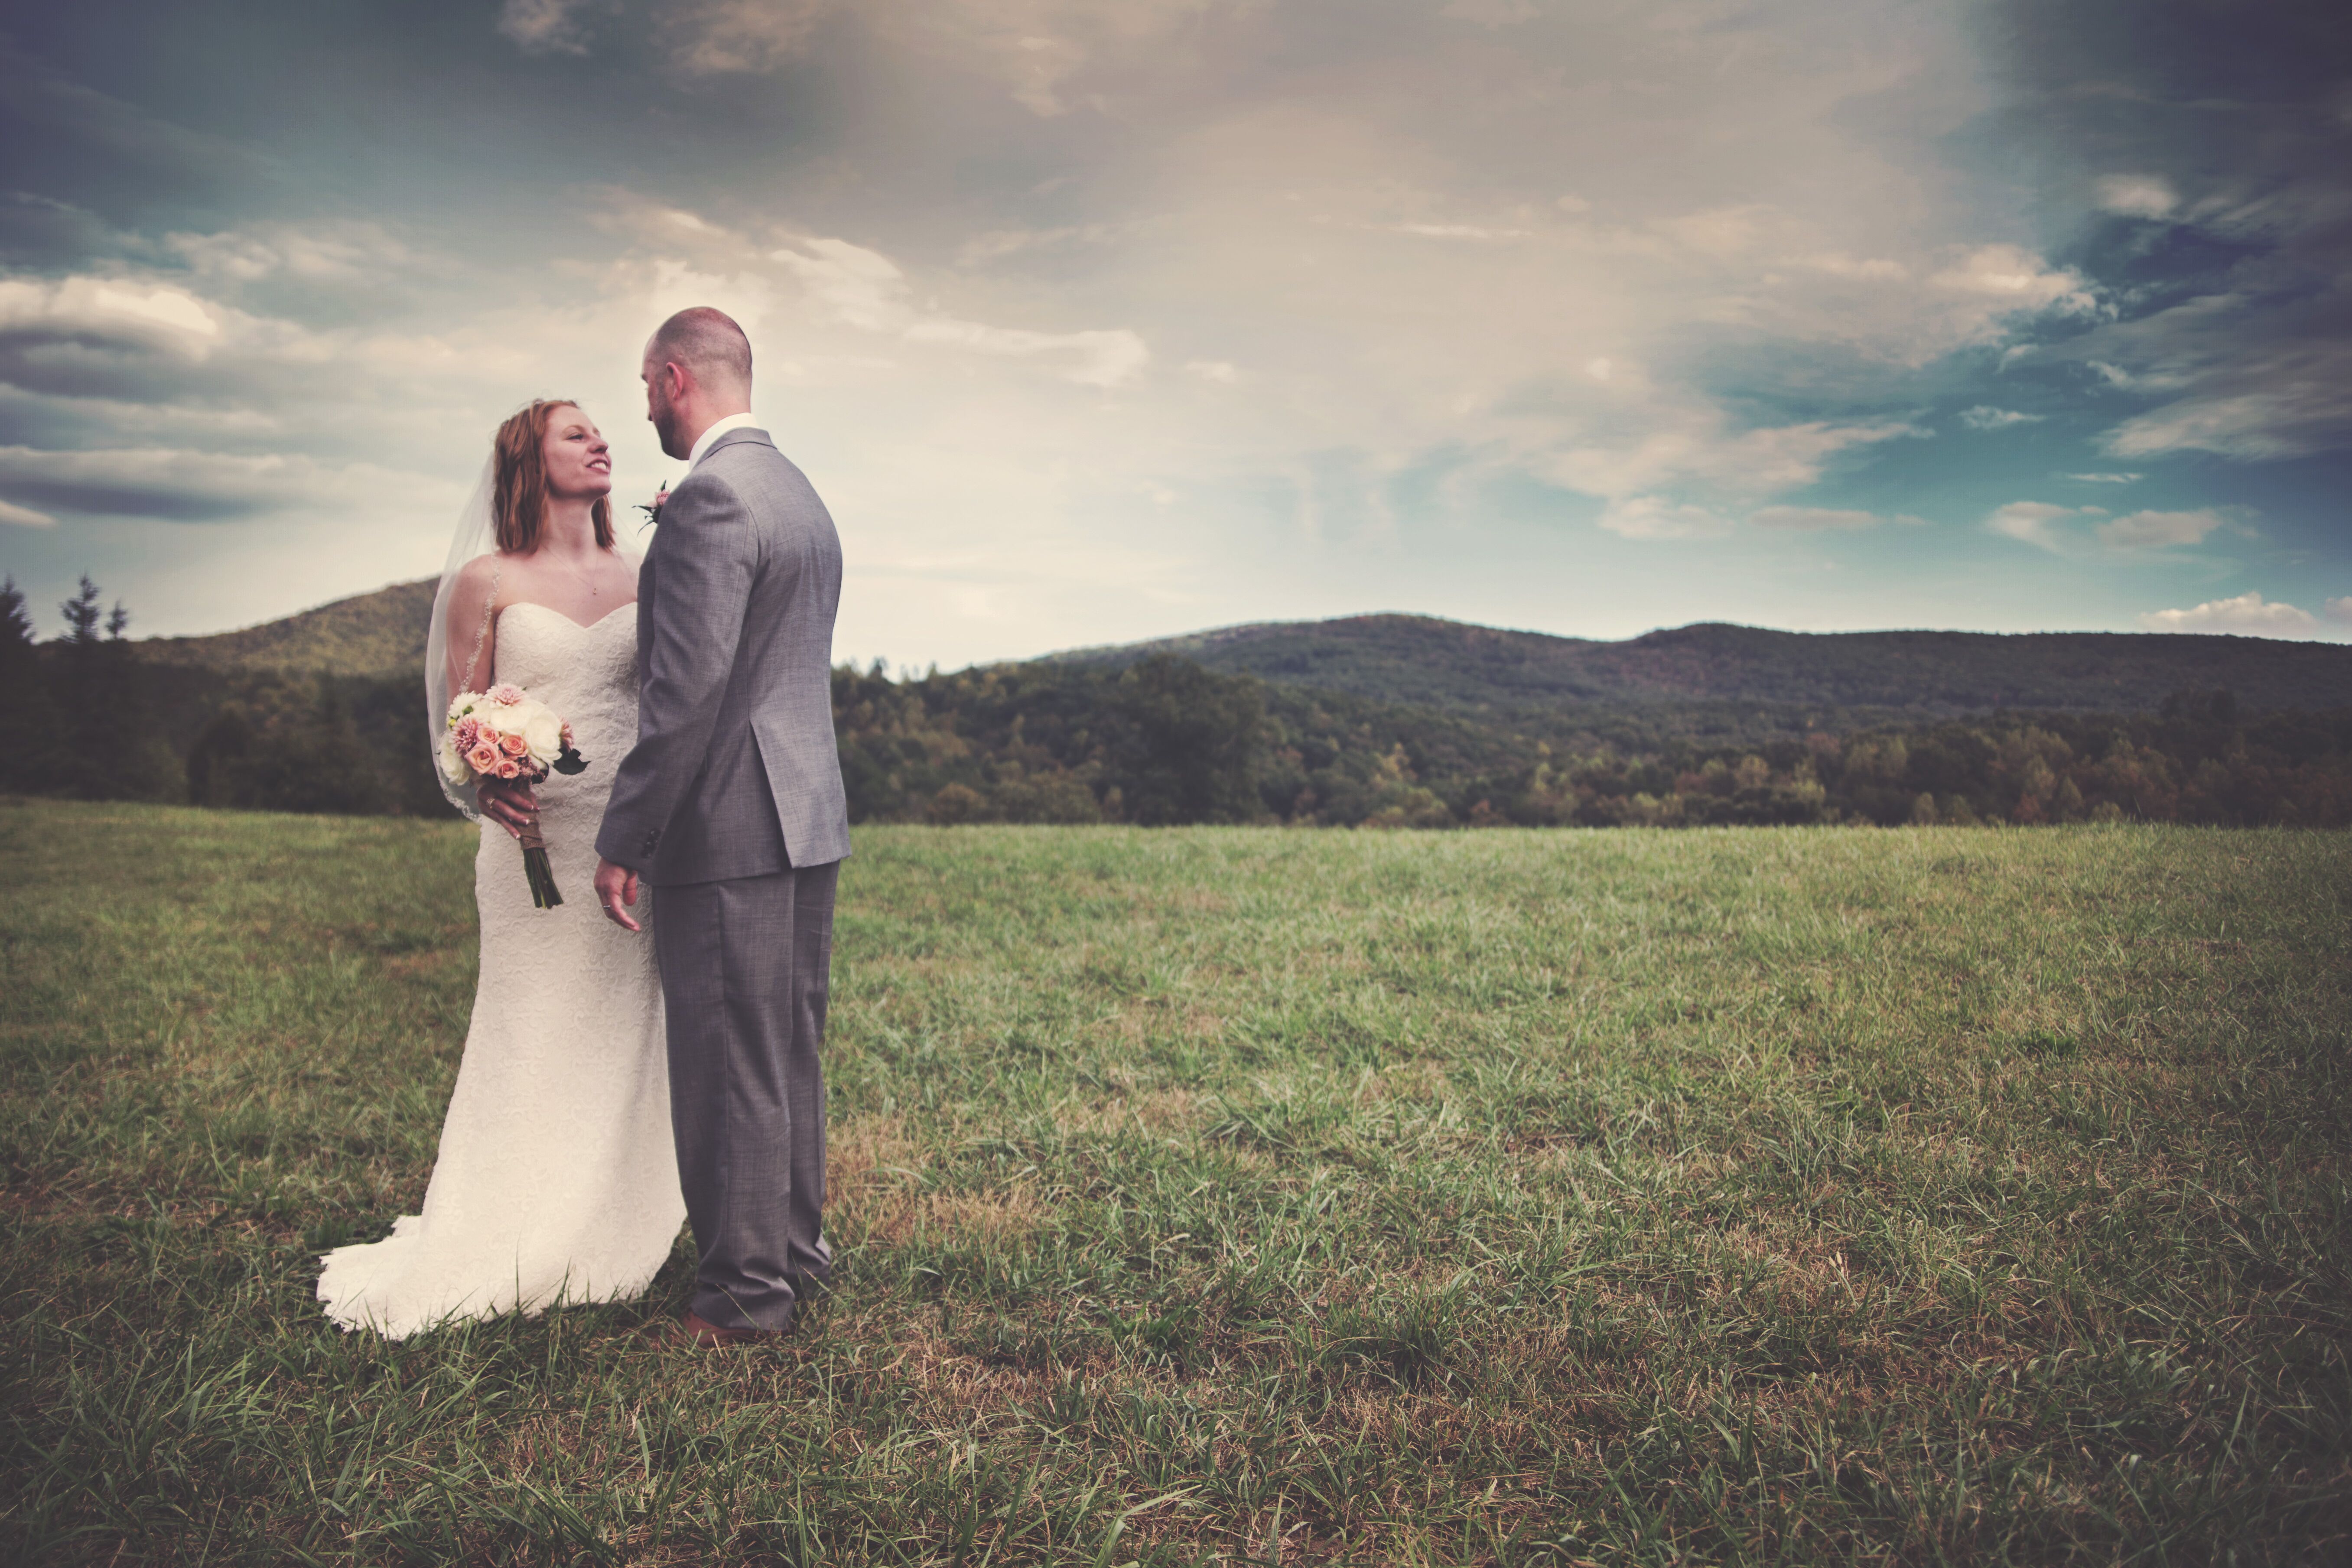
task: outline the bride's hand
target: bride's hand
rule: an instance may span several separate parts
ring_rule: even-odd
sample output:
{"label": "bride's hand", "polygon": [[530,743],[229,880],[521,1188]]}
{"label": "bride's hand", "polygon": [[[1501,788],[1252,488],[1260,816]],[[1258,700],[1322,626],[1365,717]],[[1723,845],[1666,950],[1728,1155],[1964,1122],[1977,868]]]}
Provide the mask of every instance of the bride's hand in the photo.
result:
{"label": "bride's hand", "polygon": [[498,822],[514,837],[520,837],[521,829],[537,811],[535,794],[529,785],[513,782],[484,780],[478,787],[478,799],[483,815]]}

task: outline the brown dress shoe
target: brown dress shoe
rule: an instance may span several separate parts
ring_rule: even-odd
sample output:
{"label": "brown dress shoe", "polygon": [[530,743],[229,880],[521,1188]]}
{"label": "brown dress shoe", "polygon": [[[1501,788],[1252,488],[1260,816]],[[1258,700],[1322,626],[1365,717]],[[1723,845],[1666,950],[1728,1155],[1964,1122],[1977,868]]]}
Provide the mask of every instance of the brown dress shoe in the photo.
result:
{"label": "brown dress shoe", "polygon": [[677,1322],[662,1324],[656,1331],[656,1337],[663,1343],[682,1348],[710,1349],[785,1338],[792,1331],[723,1327],[709,1323],[689,1309]]}

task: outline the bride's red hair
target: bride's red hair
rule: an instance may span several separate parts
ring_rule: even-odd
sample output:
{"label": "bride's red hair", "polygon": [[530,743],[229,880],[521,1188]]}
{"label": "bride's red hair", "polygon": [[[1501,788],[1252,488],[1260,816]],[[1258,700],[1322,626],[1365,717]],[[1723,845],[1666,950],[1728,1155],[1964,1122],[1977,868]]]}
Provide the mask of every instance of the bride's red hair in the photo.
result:
{"label": "bride's red hair", "polygon": [[[502,423],[494,439],[495,467],[493,513],[498,548],[503,552],[524,555],[535,550],[544,528],[548,497],[544,441],[553,409],[580,406],[568,399],[533,400]],[[599,497],[591,510],[597,547],[609,549],[614,541],[609,497]]]}

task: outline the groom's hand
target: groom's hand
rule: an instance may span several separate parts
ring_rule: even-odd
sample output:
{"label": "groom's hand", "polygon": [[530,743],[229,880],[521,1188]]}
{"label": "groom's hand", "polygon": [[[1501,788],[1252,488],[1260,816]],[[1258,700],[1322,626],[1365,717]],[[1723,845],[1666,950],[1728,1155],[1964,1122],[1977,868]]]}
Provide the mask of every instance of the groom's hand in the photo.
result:
{"label": "groom's hand", "polygon": [[528,824],[537,810],[535,794],[530,785],[510,781],[485,780],[478,785],[478,800],[483,815],[499,823],[514,837],[520,837],[521,828]]}
{"label": "groom's hand", "polygon": [[637,900],[638,878],[635,872],[601,857],[593,880],[595,892],[606,916],[615,923],[633,932],[641,930],[639,923],[623,910],[623,905],[634,907]]}

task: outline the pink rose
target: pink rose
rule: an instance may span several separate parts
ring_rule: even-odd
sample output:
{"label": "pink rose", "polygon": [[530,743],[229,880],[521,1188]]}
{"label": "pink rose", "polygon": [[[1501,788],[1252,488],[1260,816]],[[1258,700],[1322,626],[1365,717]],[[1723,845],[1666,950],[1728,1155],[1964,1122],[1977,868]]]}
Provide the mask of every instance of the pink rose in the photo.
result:
{"label": "pink rose", "polygon": [[520,734],[509,733],[501,736],[499,742],[499,746],[508,756],[520,758],[524,755],[528,749],[524,737]]}
{"label": "pink rose", "polygon": [[477,773],[488,774],[495,770],[502,759],[495,745],[488,741],[480,741],[467,752],[466,760]]}
{"label": "pink rose", "polygon": [[504,706],[511,706],[525,700],[525,694],[520,688],[510,683],[502,682],[492,686],[485,695],[491,702]]}
{"label": "pink rose", "polygon": [[502,780],[511,780],[519,777],[521,771],[520,764],[510,758],[500,760],[496,766],[496,775]]}

